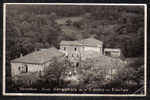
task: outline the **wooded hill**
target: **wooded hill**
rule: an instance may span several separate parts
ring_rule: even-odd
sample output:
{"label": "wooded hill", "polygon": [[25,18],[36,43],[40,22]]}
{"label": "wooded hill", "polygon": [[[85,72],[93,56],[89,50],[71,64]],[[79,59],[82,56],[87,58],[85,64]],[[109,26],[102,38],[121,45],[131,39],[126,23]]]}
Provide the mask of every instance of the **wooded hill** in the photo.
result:
{"label": "wooded hill", "polygon": [[[36,50],[40,48],[47,48],[53,46],[59,49],[59,44],[61,40],[76,40],[86,38],[93,36],[98,39],[104,42],[104,47],[121,48],[122,51],[125,57],[138,57],[144,55],[144,7],[140,6],[141,7],[135,6],[72,6],[66,5],[68,6],[40,5],[10,5],[6,7],[6,36],[7,62],[12,59],[19,57],[21,53],[25,55]],[[63,19],[65,18],[67,19],[66,24],[62,26],[56,21],[59,19]],[[72,22],[70,17],[80,17],[80,19]],[[66,30],[70,28],[71,32]]]}

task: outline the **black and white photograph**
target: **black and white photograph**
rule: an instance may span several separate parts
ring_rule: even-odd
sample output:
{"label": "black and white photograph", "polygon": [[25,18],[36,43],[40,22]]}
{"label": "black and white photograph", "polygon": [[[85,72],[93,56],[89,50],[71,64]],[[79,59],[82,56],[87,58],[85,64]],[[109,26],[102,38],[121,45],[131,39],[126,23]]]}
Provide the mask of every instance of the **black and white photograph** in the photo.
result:
{"label": "black and white photograph", "polygon": [[53,96],[122,96],[146,96],[146,56],[146,35],[147,26],[146,21],[147,13],[145,4],[108,4],[64,3],[39,3],[35,4],[29,3],[5,3],[3,13],[4,30],[3,35],[3,95],[27,95],[34,96],[38,95]]}

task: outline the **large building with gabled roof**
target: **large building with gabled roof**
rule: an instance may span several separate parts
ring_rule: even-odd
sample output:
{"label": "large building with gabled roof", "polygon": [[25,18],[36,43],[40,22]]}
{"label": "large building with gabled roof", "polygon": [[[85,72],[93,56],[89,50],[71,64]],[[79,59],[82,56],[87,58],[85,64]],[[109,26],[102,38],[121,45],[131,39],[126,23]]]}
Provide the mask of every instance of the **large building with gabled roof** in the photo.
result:
{"label": "large building with gabled roof", "polygon": [[77,61],[78,63],[78,60],[84,60],[88,58],[91,58],[96,57],[102,55],[103,51],[102,53],[103,49],[103,42],[96,39],[92,37],[91,38],[83,39],[84,40],[72,41],[61,41],[60,46],[60,51],[66,54],[64,55],[70,60],[74,62]]}
{"label": "large building with gabled roof", "polygon": [[52,47],[53,48],[44,49],[40,49],[42,50],[36,51],[34,52],[18,58],[13,60],[11,60],[11,75],[14,76],[22,73],[37,72],[43,72],[44,69],[49,66],[50,62],[51,64],[56,57],[56,59],[59,58],[58,61],[62,60],[61,58],[65,57],[64,56],[64,54],[58,51],[56,48]]}

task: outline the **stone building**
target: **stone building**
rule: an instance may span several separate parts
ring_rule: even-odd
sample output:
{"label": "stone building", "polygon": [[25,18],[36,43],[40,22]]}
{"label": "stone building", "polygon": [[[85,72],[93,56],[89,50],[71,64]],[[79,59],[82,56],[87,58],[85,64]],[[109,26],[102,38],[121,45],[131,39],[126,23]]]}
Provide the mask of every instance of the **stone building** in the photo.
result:
{"label": "stone building", "polygon": [[93,58],[99,56],[103,54],[103,42],[98,40],[94,38],[87,38],[89,39],[85,39],[77,41],[61,41],[60,46],[60,51],[64,53],[65,53],[65,55],[70,61],[74,62],[78,62],[78,60],[84,60],[88,58]]}
{"label": "stone building", "polygon": [[13,60],[11,60],[11,73],[12,77],[16,76],[17,75],[26,74],[36,72],[40,72],[42,74],[45,68],[49,66],[49,64],[53,62],[54,58],[55,58],[59,61],[63,60],[64,56],[64,54],[60,52],[55,48],[51,47],[53,48],[39,50],[21,57]]}

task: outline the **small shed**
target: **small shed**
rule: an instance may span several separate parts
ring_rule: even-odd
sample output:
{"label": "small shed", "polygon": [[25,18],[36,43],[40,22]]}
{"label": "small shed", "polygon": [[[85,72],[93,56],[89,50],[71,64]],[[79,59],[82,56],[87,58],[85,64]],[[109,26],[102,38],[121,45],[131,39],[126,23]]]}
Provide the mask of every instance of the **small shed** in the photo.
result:
{"label": "small shed", "polygon": [[121,50],[118,48],[105,48],[104,51],[104,55],[106,56],[119,57],[121,56]]}

